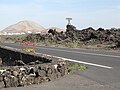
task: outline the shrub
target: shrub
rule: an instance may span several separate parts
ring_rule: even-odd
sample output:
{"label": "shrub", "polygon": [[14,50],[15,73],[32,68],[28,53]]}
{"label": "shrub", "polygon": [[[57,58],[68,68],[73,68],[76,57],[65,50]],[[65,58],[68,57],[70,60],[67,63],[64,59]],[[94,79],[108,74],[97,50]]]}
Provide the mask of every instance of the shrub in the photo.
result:
{"label": "shrub", "polygon": [[82,64],[74,63],[76,64],[70,64],[68,68],[68,72],[71,73],[75,72],[76,71],[82,71],[87,69],[88,68],[84,65],[80,65]]}

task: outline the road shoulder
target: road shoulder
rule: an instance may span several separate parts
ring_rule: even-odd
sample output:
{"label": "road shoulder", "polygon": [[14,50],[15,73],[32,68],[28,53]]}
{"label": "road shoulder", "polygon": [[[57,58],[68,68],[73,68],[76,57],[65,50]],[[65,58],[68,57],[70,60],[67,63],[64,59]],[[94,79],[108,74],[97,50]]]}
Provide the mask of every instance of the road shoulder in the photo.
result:
{"label": "road shoulder", "polygon": [[67,75],[54,81],[49,82],[47,83],[43,83],[39,85],[35,85],[23,87],[12,88],[8,88],[8,89],[6,88],[0,90],[120,90],[113,87],[106,85],[102,85],[98,83],[95,81],[89,79],[83,76],[78,75],[74,74],[69,74],[71,75]]}

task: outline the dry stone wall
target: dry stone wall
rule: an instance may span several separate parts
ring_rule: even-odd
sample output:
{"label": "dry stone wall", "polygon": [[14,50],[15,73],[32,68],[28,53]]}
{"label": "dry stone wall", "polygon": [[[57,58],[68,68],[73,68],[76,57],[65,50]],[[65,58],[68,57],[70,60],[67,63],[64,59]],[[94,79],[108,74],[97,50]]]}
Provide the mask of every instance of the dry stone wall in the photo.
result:
{"label": "dry stone wall", "polygon": [[[44,82],[48,82],[63,76],[67,74],[67,63],[64,61],[60,59],[50,56],[39,54],[41,55],[30,54],[19,51],[7,49],[6,48],[0,47],[0,88],[17,87],[25,86],[35,84],[39,84]],[[22,56],[22,59],[19,57]]]}

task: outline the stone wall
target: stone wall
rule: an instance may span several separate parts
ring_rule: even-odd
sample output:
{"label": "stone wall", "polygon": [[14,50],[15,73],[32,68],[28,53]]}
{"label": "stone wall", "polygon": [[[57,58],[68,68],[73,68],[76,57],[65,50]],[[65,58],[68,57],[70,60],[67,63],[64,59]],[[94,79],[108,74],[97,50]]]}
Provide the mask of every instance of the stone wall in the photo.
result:
{"label": "stone wall", "polygon": [[35,84],[39,84],[44,82],[48,82],[52,80],[56,79],[63,76],[67,74],[67,63],[61,59],[46,55],[40,54],[39,55],[26,53],[21,51],[16,50],[8,49],[1,47],[0,48],[0,80],[0,88],[6,87],[4,88],[13,87],[17,87],[30,85]]}
{"label": "stone wall", "polygon": [[45,56],[41,54],[38,55],[33,53],[27,53],[20,50],[16,50],[12,48],[8,49],[9,48],[0,47],[0,57],[1,59],[0,60],[2,60],[2,64],[8,66],[22,65],[26,65],[27,63],[27,65],[32,63],[33,62],[37,62],[37,64],[42,63],[51,63],[52,62],[51,58],[50,60],[48,56],[48,58],[43,57]]}

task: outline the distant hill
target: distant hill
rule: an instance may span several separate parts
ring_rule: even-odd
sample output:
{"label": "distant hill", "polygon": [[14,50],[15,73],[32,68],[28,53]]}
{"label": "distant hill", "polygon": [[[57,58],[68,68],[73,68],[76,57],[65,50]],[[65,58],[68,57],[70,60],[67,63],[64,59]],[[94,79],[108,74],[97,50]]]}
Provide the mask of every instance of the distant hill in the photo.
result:
{"label": "distant hill", "polygon": [[15,33],[28,32],[45,32],[45,28],[36,23],[32,21],[26,20],[22,21],[21,21],[4,29],[3,31],[2,29],[2,32]]}

